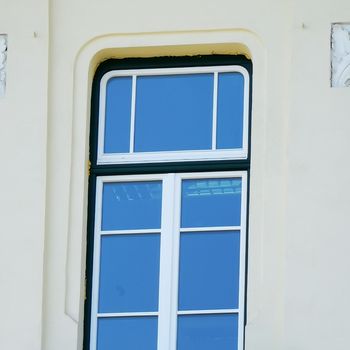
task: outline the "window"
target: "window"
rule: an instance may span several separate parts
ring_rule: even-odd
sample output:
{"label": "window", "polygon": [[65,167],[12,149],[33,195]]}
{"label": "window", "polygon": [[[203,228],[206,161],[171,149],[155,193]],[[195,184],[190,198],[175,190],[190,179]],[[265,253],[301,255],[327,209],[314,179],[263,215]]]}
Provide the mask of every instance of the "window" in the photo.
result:
{"label": "window", "polygon": [[130,350],[243,350],[245,302],[245,267],[249,156],[248,147],[248,127],[249,75],[250,63],[241,57],[231,56],[204,56],[189,58],[172,58],[117,60],[105,63],[97,73],[94,81],[91,138],[91,163],[89,216],[88,265],[88,282],[86,308],[85,348],[91,350],[125,349]]}

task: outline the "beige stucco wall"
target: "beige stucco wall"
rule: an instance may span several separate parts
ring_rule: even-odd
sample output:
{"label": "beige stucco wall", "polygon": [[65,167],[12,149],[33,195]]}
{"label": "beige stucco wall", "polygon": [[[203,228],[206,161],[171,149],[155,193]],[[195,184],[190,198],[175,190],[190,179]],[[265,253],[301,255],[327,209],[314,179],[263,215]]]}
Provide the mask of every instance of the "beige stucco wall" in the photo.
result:
{"label": "beige stucco wall", "polygon": [[42,0],[12,1],[0,0],[0,33],[8,33],[7,89],[5,98],[0,99],[0,144],[1,160],[0,183],[0,287],[0,349],[37,350],[81,349],[82,333],[84,282],[89,100],[91,78],[98,62],[109,57],[198,54],[203,53],[244,53],[252,57],[254,68],[251,193],[248,282],[248,317],[246,331],[246,350],[264,349],[273,350],[347,349],[350,345],[350,282],[347,276],[350,264],[348,225],[350,168],[348,160],[350,121],[348,117],[350,89],[330,89],[330,26],[332,22],[350,21],[350,3],[346,0],[329,1],[233,0],[124,1],[92,0]]}

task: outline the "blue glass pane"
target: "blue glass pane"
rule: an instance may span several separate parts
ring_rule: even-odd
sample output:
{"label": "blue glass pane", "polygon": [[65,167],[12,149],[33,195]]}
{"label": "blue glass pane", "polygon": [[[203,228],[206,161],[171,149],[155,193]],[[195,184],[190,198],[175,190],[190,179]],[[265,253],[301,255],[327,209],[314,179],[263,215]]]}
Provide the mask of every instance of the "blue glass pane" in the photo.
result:
{"label": "blue glass pane", "polygon": [[178,321],[178,329],[177,350],[237,350],[238,346],[238,314],[224,314],[222,315],[193,315],[179,316]]}
{"label": "blue glass pane", "polygon": [[105,129],[104,149],[105,153],[118,153],[129,152],[130,137],[131,103],[132,79],[131,77],[121,77],[110,79],[107,84],[106,91]]}
{"label": "blue glass pane", "polygon": [[197,150],[211,149],[212,131],[213,97],[213,74],[190,74],[188,75],[154,76],[142,76],[137,79],[135,135],[135,151],[139,152],[152,151]]}
{"label": "blue glass pane", "polygon": [[103,236],[101,240],[100,274],[99,293],[99,312],[126,312],[157,311],[158,307],[159,273],[160,243],[160,234],[140,234],[138,235],[123,235]]}
{"label": "blue glass pane", "polygon": [[181,227],[202,227],[225,226],[233,226],[240,225],[241,207],[241,178],[227,179],[210,179],[184,180],[182,186],[182,199],[181,222]]}
{"label": "blue glass pane", "polygon": [[157,350],[157,317],[122,317],[120,318],[100,318],[98,321],[97,346],[97,350]]}
{"label": "blue glass pane", "polygon": [[243,113],[244,91],[244,78],[242,74],[238,73],[220,73],[218,79],[218,104],[217,109],[217,148],[219,149],[242,148],[243,130]]}
{"label": "blue glass pane", "polygon": [[223,231],[221,232],[205,232],[181,233],[180,250],[179,294],[179,310],[201,310],[238,308],[239,294],[239,272],[240,250],[240,235],[239,231]]}
{"label": "blue glass pane", "polygon": [[135,182],[105,183],[103,187],[102,212],[102,230],[137,229],[143,229],[160,228],[161,218],[161,208],[162,186],[161,181],[152,181],[150,182]]}

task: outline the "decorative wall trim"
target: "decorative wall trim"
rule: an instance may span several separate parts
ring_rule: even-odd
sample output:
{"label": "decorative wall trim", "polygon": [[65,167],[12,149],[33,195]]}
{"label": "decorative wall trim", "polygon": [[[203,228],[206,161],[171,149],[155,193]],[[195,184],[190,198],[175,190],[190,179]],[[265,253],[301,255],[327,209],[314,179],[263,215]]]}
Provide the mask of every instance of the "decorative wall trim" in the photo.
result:
{"label": "decorative wall trim", "polygon": [[1,97],[5,95],[6,81],[6,71],[7,49],[7,35],[5,34],[0,34],[0,97]]}
{"label": "decorative wall trim", "polygon": [[350,23],[332,23],[331,38],[331,87],[350,87]]}

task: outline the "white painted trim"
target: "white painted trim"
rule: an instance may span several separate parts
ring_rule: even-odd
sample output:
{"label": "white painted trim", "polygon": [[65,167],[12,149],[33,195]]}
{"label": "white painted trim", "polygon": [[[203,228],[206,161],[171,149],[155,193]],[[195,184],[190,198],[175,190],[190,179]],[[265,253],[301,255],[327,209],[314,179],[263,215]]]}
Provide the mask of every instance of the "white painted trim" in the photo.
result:
{"label": "white painted trim", "polygon": [[153,316],[157,316],[160,314],[157,312],[126,312],[124,313],[98,313],[97,316],[99,318],[103,318],[130,317],[144,317]]}
{"label": "white painted trim", "polygon": [[115,230],[105,231],[101,230],[100,233],[101,236],[108,235],[117,235],[136,234],[148,234],[157,233],[161,233],[161,229],[143,229],[141,230]]}
{"label": "white painted trim", "polygon": [[218,72],[214,72],[214,78],[213,97],[213,108],[212,127],[212,150],[216,150],[217,146],[217,108],[218,88]]}
{"label": "white painted trim", "polygon": [[216,314],[235,314],[240,312],[239,309],[211,309],[209,310],[179,310],[177,313],[177,315],[197,315]]}
{"label": "white painted trim", "polygon": [[[126,70],[115,70],[107,72],[101,79],[100,84],[99,128],[98,139],[97,164],[101,165],[106,164],[121,164],[147,162],[164,162],[175,161],[208,160],[241,159],[246,159],[248,154],[249,93],[249,74],[244,67],[237,65],[231,65],[227,66],[189,67],[175,68],[134,69]],[[189,74],[200,74],[203,73],[214,73],[213,99],[212,138],[212,149],[206,150],[171,151],[147,152],[134,152],[135,120],[136,86],[137,76],[144,76],[168,75]],[[243,108],[243,131],[242,148],[216,150],[217,116],[218,73],[223,73],[226,72],[236,72],[242,74],[244,79]],[[104,144],[106,89],[107,83],[109,79],[124,76],[132,76],[132,94],[130,132],[130,153],[104,153]]]}
{"label": "white painted trim", "polygon": [[215,227],[192,227],[180,228],[181,233],[192,232],[196,232],[201,233],[199,232],[224,231],[239,231],[241,230],[241,226],[219,226]]}
{"label": "white painted trim", "polygon": [[[136,102],[136,86],[137,82],[136,75],[132,75],[132,87],[131,106],[131,112],[130,131],[130,140],[129,151],[130,153],[134,153],[134,146],[135,126],[135,122]],[[105,118],[105,115],[102,117]]]}
{"label": "white painted trim", "polygon": [[178,295],[179,273],[179,266],[180,244],[180,233],[181,211],[181,174],[176,174],[174,185],[174,192],[175,196],[174,201],[174,206],[173,210],[174,214],[173,230],[172,263],[172,268],[171,272],[172,276],[172,286],[170,302],[171,306],[171,312],[170,335],[170,341],[169,350],[177,350],[177,325]]}
{"label": "white painted trim", "polygon": [[160,265],[159,306],[158,333],[158,344],[157,349],[169,349],[171,345],[170,342],[170,331],[171,317],[172,313],[170,299],[171,301],[172,285],[172,257],[174,213],[173,214],[174,196],[175,195],[174,188],[175,174],[167,174],[163,182],[162,214],[162,227],[161,242]]}
{"label": "white painted trim", "polygon": [[247,158],[247,152],[242,147],[241,149],[209,150],[181,151],[153,152],[124,153],[115,153],[103,154],[99,156],[98,165],[117,164],[145,163],[179,161],[208,160],[238,160]]}

